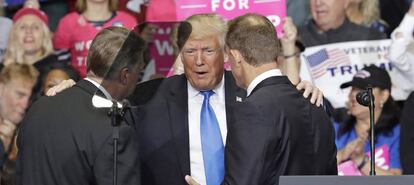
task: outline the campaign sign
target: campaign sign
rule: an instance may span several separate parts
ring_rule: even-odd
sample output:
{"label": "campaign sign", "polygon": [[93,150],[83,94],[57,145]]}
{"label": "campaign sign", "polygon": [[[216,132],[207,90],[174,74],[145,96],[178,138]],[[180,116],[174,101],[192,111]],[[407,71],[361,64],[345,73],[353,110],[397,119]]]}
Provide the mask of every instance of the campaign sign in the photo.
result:
{"label": "campaign sign", "polygon": [[393,63],[388,59],[388,55],[390,48],[391,40],[385,40],[363,41],[347,42],[323,45],[312,47],[308,47],[301,55],[301,64],[300,75],[302,80],[307,80],[311,81],[319,88],[323,91],[325,97],[330,101],[334,108],[345,107],[345,104],[348,99],[348,95],[350,88],[344,89],[340,89],[340,85],[351,80],[355,74],[365,66],[374,64],[387,70],[390,74],[393,86],[391,92],[394,99],[401,100],[400,94],[407,86],[400,76],[402,74],[396,69]]}
{"label": "campaign sign", "polygon": [[184,20],[188,17],[195,14],[206,13],[216,13],[222,16],[227,19],[232,19],[235,17],[248,13],[255,13],[263,15],[267,17],[273,24],[276,28],[279,37],[283,36],[282,35],[283,21],[286,16],[286,0],[176,0],[176,13],[178,21]]}

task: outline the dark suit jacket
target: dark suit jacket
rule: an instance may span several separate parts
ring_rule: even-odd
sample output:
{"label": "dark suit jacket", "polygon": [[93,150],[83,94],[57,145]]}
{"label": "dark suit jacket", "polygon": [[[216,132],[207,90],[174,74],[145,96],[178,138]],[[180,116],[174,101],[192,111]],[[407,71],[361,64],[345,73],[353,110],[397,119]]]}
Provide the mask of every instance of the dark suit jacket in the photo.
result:
{"label": "dark suit jacket", "polygon": [[[142,182],[146,185],[185,185],[185,175],[190,175],[189,141],[188,118],[187,80],[184,75],[180,75],[164,79],[153,98],[146,105],[142,107],[140,117],[142,118],[137,124],[137,129],[139,133],[142,170]],[[225,76],[225,94],[226,114],[228,115],[229,109],[236,101],[236,91],[240,90],[235,84],[234,80],[230,73],[226,71]],[[240,91],[241,95],[245,92]]]}
{"label": "dark suit jacket", "polygon": [[[113,140],[112,136],[113,130],[110,119],[107,115],[108,109],[99,109],[94,108],[91,102],[92,96],[98,90],[93,84],[85,80],[82,80],[73,87],[53,97],[42,97],[32,105],[23,121],[18,137],[17,181],[19,185],[108,185],[112,184],[113,164]],[[140,185],[140,180],[139,161],[136,134],[134,128],[123,122],[120,128],[120,136],[118,148],[118,184],[127,185]]]}
{"label": "dark suit jacket", "polygon": [[302,95],[290,82],[287,77],[283,76],[278,77],[270,77],[261,82],[246,99],[243,103],[238,103],[234,110],[231,119],[232,124],[229,124],[225,154],[226,172],[223,184],[240,185],[271,185],[278,184],[279,175],[337,175],[336,150],[333,125],[330,122],[328,117],[322,108],[318,108],[310,103],[307,99],[304,99]]}
{"label": "dark suit jacket", "polygon": [[413,157],[414,149],[413,147],[414,143],[414,122],[413,118],[414,108],[414,92],[410,94],[410,95],[406,101],[403,110],[400,121],[401,125],[400,142],[400,154],[401,164],[403,172],[403,174],[410,175],[414,175],[414,155]]}

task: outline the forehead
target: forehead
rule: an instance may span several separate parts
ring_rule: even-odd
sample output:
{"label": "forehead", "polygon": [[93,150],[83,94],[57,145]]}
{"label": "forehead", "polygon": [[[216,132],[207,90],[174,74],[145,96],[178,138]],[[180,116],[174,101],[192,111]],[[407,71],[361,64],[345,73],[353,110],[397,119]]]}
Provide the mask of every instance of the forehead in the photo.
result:
{"label": "forehead", "polygon": [[9,87],[7,88],[14,89],[18,89],[20,91],[31,91],[31,90],[33,86],[34,85],[32,81],[23,79],[21,78],[14,78],[16,79],[11,79],[8,83],[4,84]]}
{"label": "forehead", "polygon": [[191,35],[184,45],[184,48],[195,47],[219,47],[219,40],[218,36],[214,35],[204,36],[199,36]]}
{"label": "forehead", "polygon": [[41,19],[36,16],[28,14],[29,15],[25,15],[18,20],[16,24],[38,24],[42,23]]}

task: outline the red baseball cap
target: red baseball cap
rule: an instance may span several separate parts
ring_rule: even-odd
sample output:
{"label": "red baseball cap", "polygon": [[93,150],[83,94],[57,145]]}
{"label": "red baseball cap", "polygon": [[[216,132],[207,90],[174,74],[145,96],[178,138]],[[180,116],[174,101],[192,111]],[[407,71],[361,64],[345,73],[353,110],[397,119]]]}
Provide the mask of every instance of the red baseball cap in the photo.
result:
{"label": "red baseball cap", "polygon": [[37,9],[31,8],[22,8],[18,11],[17,11],[13,18],[13,22],[15,23],[16,22],[22,17],[26,15],[33,15],[37,17],[41,20],[47,25],[49,25],[48,22],[48,16],[42,11]]}

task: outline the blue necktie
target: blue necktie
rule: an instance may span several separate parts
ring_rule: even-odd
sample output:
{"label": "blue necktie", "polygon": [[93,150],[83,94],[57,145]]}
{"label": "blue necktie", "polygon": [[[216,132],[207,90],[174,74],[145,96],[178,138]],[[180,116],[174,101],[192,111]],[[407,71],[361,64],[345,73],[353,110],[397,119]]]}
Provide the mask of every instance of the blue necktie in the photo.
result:
{"label": "blue necktie", "polygon": [[202,149],[204,165],[206,180],[208,185],[220,185],[224,177],[224,147],[220,130],[218,121],[214,112],[214,111],[209,103],[209,97],[215,93],[211,91],[202,91],[201,93],[204,97],[204,99],[201,110],[200,119],[200,128]]}

